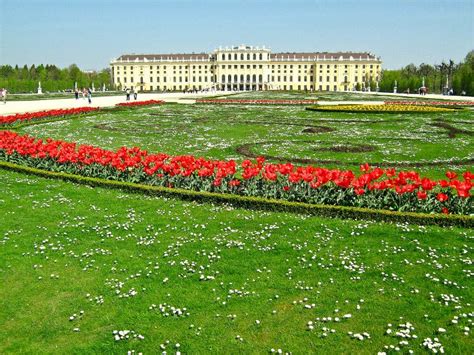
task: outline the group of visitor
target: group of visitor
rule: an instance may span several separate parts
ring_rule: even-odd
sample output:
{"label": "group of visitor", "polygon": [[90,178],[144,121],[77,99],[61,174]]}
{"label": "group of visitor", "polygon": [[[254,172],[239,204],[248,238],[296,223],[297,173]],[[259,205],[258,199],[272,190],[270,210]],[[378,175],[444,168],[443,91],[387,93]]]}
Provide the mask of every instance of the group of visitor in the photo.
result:
{"label": "group of visitor", "polygon": [[126,88],[125,90],[126,96],[126,100],[129,101],[130,101],[130,97],[132,93],[134,100],[137,100],[138,94],[138,89],[136,89],[132,87],[130,91],[130,88]]}
{"label": "group of visitor", "polygon": [[0,91],[0,100],[3,100],[3,103],[6,104],[7,90],[5,88],[1,88]]}
{"label": "group of visitor", "polygon": [[[81,92],[82,92],[82,97],[84,100],[87,96],[88,102],[90,105],[92,101],[92,90],[89,88],[83,88]],[[78,89],[76,87],[74,91],[75,97],[75,99],[78,100],[79,98],[79,93],[80,93]]]}

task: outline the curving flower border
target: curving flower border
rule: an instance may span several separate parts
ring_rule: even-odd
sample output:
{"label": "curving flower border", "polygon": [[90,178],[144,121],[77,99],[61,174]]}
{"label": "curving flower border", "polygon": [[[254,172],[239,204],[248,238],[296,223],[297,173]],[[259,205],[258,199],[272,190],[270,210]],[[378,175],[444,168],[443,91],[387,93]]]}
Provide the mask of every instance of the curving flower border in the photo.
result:
{"label": "curving flower border", "polygon": [[0,125],[8,125],[16,123],[19,121],[21,122],[39,119],[54,117],[59,117],[64,116],[75,115],[95,111],[99,110],[99,107],[81,107],[77,108],[65,109],[45,110],[47,111],[30,112],[4,116],[0,116]]}
{"label": "curving flower border", "polygon": [[318,105],[307,107],[307,110],[329,112],[346,112],[350,113],[354,112],[373,113],[441,113],[454,112],[457,110],[453,108],[438,107],[423,105],[378,104],[374,105],[357,104],[349,105]]}
{"label": "curving flower border", "polygon": [[165,101],[159,100],[147,100],[145,101],[141,101],[125,102],[116,104],[115,106],[120,107],[130,107],[139,106],[156,105],[160,105],[165,104]]}
{"label": "curving flower border", "polygon": [[318,100],[309,100],[311,99],[303,100],[279,99],[196,99],[196,103],[209,104],[231,104],[254,105],[301,105],[316,104]]}
{"label": "curving flower border", "polygon": [[427,213],[450,213],[466,215],[474,215],[474,206],[470,192],[473,186],[474,175],[469,171],[463,172],[462,177],[451,171],[446,172],[447,180],[434,180],[420,176],[416,171],[398,171],[394,169],[373,168],[366,164],[361,166],[359,175],[349,170],[329,169],[311,166],[296,166],[290,163],[282,164],[273,164],[260,157],[254,161],[245,160],[240,164],[233,160],[210,160],[189,155],[173,156],[162,153],[152,154],[137,147],[129,148],[125,147],[112,151],[89,145],[80,145],[76,143],[50,139],[44,140],[10,131],[0,131],[0,160],[37,168],[105,179],[191,190],[224,193],[320,204]]}
{"label": "curving flower border", "polygon": [[384,104],[387,105],[405,105],[426,106],[448,106],[446,107],[452,106],[456,107],[457,106],[474,106],[474,101],[385,101]]}

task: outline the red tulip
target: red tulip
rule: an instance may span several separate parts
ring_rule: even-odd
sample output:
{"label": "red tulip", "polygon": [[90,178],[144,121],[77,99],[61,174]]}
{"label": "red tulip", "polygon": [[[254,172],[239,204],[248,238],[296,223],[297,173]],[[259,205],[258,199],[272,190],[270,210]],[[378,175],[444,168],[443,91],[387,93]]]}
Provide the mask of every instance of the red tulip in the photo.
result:
{"label": "red tulip", "polygon": [[442,193],[438,193],[436,197],[437,200],[441,202],[446,202],[444,201],[448,200],[448,196],[446,194]]}
{"label": "red tulip", "polygon": [[427,193],[425,191],[420,190],[417,192],[417,196],[419,200],[420,199],[423,200],[427,198]]}

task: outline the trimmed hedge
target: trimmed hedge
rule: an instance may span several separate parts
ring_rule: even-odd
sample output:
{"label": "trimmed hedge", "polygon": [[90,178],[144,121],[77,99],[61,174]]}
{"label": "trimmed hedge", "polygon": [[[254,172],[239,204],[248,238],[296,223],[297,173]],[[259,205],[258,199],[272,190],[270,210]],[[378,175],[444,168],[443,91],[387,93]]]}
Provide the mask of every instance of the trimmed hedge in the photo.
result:
{"label": "trimmed hedge", "polygon": [[378,221],[388,222],[407,223],[422,225],[456,226],[468,228],[474,228],[474,217],[458,215],[430,214],[407,212],[397,212],[386,210],[381,210],[342,206],[321,205],[245,196],[178,189],[132,183],[88,177],[60,172],[53,172],[0,161],[0,168],[20,172],[32,174],[48,178],[54,178],[86,185],[110,188],[116,188],[128,191],[146,193],[153,195],[173,197],[193,201],[226,203],[238,207],[262,210],[298,213],[334,218],[368,219]]}

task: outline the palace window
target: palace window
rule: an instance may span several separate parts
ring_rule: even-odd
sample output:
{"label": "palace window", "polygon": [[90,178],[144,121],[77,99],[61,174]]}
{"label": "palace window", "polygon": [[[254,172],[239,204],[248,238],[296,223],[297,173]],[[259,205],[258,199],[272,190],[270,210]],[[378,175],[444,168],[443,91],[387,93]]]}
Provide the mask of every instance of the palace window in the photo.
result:
{"label": "palace window", "polygon": [[225,54],[222,54],[222,60],[225,60]]}
{"label": "palace window", "polygon": [[231,54],[229,52],[228,56],[228,60],[231,60]]}
{"label": "palace window", "polygon": [[262,60],[263,58],[262,53],[259,54],[259,59]]}
{"label": "palace window", "polygon": [[253,53],[253,60],[256,60],[256,53]]}
{"label": "palace window", "polygon": [[244,60],[244,55],[242,52],[240,58],[242,60]]}
{"label": "palace window", "polygon": [[250,53],[247,53],[247,60],[250,60]]}
{"label": "palace window", "polygon": [[337,76],[334,76],[334,82],[337,82]]}
{"label": "palace window", "polygon": [[330,77],[328,75],[326,81],[330,82],[328,81],[330,81]]}
{"label": "palace window", "polygon": [[237,53],[234,53],[234,60],[237,60]]}

